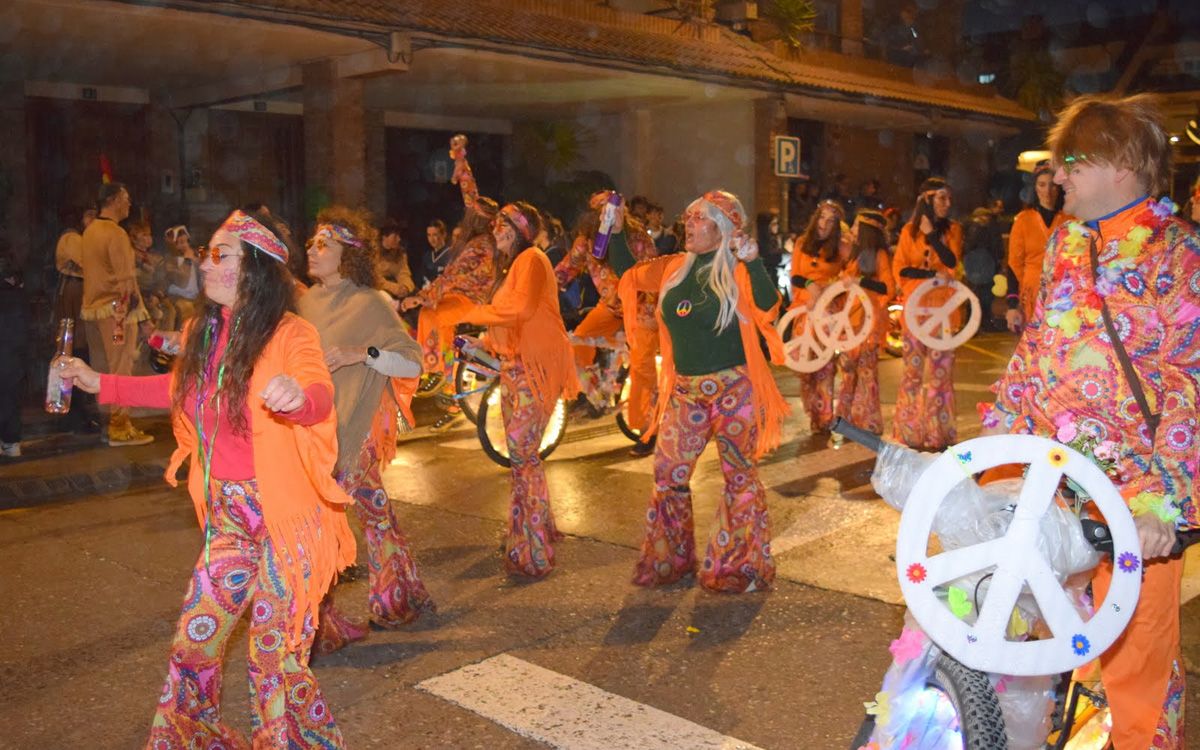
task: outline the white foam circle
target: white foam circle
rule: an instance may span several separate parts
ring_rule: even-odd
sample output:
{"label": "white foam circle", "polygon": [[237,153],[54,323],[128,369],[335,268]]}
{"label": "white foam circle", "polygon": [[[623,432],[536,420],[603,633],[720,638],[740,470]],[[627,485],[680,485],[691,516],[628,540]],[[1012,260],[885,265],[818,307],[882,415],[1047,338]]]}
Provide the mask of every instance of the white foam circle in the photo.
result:
{"label": "white foam circle", "polygon": [[[1082,454],[1049,439],[1030,436],[1006,435],[971,439],[946,450],[919,478],[902,513],[896,551],[898,580],[910,612],[932,640],[964,665],[981,671],[1014,675],[1043,675],[1068,672],[1096,658],[1118,638],[1130,620],[1138,600],[1142,575],[1141,550],[1133,520],[1123,499],[1103,471]],[[1104,600],[1095,604],[1094,616],[1084,621],[1038,548],[1039,522],[1051,505],[1062,476],[1069,477],[1093,498],[1111,531],[1115,546],[1113,581]],[[1025,481],[1007,534],[994,540],[933,555],[927,551],[937,509],[968,476],[1002,464],[1028,464]],[[993,568],[993,574],[974,626],[955,615],[936,589],[963,576]],[[1020,642],[1006,640],[1006,632],[1016,600],[1026,586],[1035,598],[1053,638]]]}

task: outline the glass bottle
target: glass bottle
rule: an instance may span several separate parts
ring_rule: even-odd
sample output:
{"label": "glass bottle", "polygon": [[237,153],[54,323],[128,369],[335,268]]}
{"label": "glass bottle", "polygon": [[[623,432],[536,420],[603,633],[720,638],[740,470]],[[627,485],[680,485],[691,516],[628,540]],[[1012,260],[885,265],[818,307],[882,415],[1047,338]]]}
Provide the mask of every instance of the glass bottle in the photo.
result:
{"label": "glass bottle", "polygon": [[69,412],[73,387],[72,379],[62,377],[59,372],[65,365],[65,361],[72,356],[73,350],[74,320],[70,318],[63,318],[59,323],[55,355],[50,362],[47,383],[45,406],[46,413],[63,414]]}

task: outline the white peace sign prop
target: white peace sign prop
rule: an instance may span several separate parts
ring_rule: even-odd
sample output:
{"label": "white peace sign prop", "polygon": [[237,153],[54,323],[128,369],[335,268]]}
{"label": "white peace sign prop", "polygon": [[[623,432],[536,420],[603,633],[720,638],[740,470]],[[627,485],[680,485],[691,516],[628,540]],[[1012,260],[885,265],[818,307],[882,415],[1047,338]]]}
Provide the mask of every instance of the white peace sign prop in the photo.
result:
{"label": "white peace sign prop", "polygon": [[[1046,438],[1016,435],[970,439],[947,450],[926,469],[914,486],[901,517],[896,556],[899,583],[910,611],[931,639],[960,662],[973,669],[1013,675],[1040,675],[1067,672],[1095,658],[1113,644],[1130,620],[1138,600],[1142,574],[1141,549],[1132,517],[1116,488],[1093,462],[1074,450]],[[1068,476],[1093,498],[1111,531],[1114,542],[1114,574],[1109,592],[1085,623],[1038,548],[1039,522],[1051,506],[1062,476]],[[929,556],[928,541],[939,505],[970,475],[998,465],[1024,462],[1029,466],[1011,523],[1005,536],[986,542]],[[974,626],[956,616],[935,589],[959,578],[994,567],[991,581]],[[1042,640],[1019,642],[1005,640],[1006,630],[1018,597],[1027,585],[1054,637]]]}
{"label": "white peace sign prop", "polygon": [[[845,351],[855,348],[864,342],[872,331],[874,324],[874,306],[865,290],[859,284],[840,279],[826,287],[813,308],[814,331],[819,341],[830,349]],[[861,328],[855,329],[851,316],[857,305],[864,312]],[[830,309],[841,295],[843,299],[840,309],[834,310]]]}
{"label": "white peace sign prop", "polygon": [[[943,280],[935,277],[927,279],[916,287],[905,303],[904,314],[906,327],[920,341],[930,348],[941,351],[948,351],[959,347],[976,334],[981,321],[981,308],[978,298],[967,286],[955,280]],[[953,290],[952,296],[940,305],[930,306],[923,305],[923,299],[931,290],[947,287]],[[955,334],[951,318],[958,308],[966,302],[969,306],[969,316],[962,329]]]}
{"label": "white peace sign prop", "polygon": [[[805,306],[801,305],[788,311],[777,323],[776,327],[781,337],[785,337],[784,349],[786,366],[795,371],[803,373],[816,372],[831,360],[834,352],[831,347],[826,347],[819,342],[814,332],[813,316]],[[789,326],[802,315],[804,319],[792,328],[791,337],[787,337]]]}

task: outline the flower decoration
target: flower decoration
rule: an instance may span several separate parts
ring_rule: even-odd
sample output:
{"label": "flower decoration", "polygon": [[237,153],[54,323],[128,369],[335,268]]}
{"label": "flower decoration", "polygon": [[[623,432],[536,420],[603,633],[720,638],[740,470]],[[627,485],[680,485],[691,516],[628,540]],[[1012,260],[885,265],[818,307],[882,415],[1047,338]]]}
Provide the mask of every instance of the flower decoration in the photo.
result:
{"label": "flower decoration", "polygon": [[1129,503],[1131,512],[1135,517],[1149,513],[1153,514],[1165,523],[1174,523],[1180,516],[1180,510],[1172,501],[1171,497],[1148,491],[1144,491],[1135,496]]}
{"label": "flower decoration", "polygon": [[926,579],[927,573],[926,569],[921,563],[912,563],[907,569],[906,574],[908,579],[913,583],[920,584]]}
{"label": "flower decoration", "polygon": [[1081,634],[1077,634],[1072,637],[1072,648],[1075,654],[1081,656],[1086,655],[1090,650],[1090,643],[1086,636]]}
{"label": "flower decoration", "polygon": [[956,617],[962,619],[969,615],[973,609],[972,603],[966,590],[959,587],[951,586],[948,592],[948,603],[951,610]]}
{"label": "flower decoration", "polygon": [[896,665],[901,666],[918,657],[923,652],[927,640],[925,634],[920,630],[904,628],[900,636],[890,644],[889,649]]}
{"label": "flower decoration", "polygon": [[1137,555],[1127,551],[1120,554],[1117,559],[1117,568],[1123,572],[1130,573],[1137,571],[1140,566],[1140,561]]}
{"label": "flower decoration", "polygon": [[1067,460],[1067,454],[1062,448],[1053,448],[1050,452],[1048,456],[1049,463],[1056,468],[1059,468],[1066,464]]}
{"label": "flower decoration", "polygon": [[1169,218],[1175,214],[1178,210],[1178,206],[1168,197],[1164,196],[1163,198],[1156,202],[1151,203],[1149,207],[1150,211],[1155,218],[1162,220]]}
{"label": "flower decoration", "polygon": [[876,694],[874,701],[863,703],[867,714],[872,715],[876,717],[876,726],[881,727],[886,727],[890,722],[890,693],[886,691],[881,691]]}

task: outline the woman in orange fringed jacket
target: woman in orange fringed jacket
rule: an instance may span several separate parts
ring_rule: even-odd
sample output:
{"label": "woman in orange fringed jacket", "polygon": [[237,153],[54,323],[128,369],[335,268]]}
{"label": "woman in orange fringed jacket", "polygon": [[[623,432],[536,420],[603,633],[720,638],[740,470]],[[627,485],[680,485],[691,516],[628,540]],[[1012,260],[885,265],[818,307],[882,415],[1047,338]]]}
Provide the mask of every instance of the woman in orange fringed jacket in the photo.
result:
{"label": "woman in orange fringed jacket", "polygon": [[[773,361],[783,361],[782,342],[771,323],[779,310],[780,296],[753,243],[744,234],[745,212],[737,197],[714,189],[692,203],[687,209],[685,254],[660,257],[634,266],[621,280],[621,296],[632,301],[638,292],[659,292],[658,314],[663,358],[659,392],[670,396],[659,399],[650,429],[643,440],[656,433],[655,484],[645,522],[645,534],[633,583],[648,586],[674,582],[697,570],[689,481],[708,440],[716,437],[726,489],[699,573],[700,584],[715,591],[742,592],[766,589],[774,579],[776,565],[770,554],[770,528],[763,487],[757,476],[756,460],[777,445],[788,408],[775,383],[759,338],[767,341]],[[626,326],[635,325],[636,304],[624,304]]]}
{"label": "woman in orange fringed jacket", "polygon": [[[459,184],[464,204],[464,215],[456,230],[457,239],[449,263],[439,276],[418,292],[400,303],[401,312],[419,308],[417,339],[422,348],[424,370],[431,383],[441,383],[443,397],[449,399],[454,395],[453,370],[453,341],[455,328],[467,310],[487,303],[498,286],[500,261],[490,229],[499,209],[495,201],[481,195],[467,158],[465,136],[456,136],[451,142],[450,154],[456,164],[453,180]],[[462,418],[462,409],[451,400],[445,412],[429,428],[436,433],[446,431]]]}
{"label": "woman in orange fringed jacket", "polygon": [[294,282],[286,266],[289,250],[286,235],[268,213],[235,211],[215,233],[201,264],[206,299],[184,334],[184,348],[172,374],[146,377],[99,375],[78,360],[70,360],[63,372],[87,392],[99,392],[101,402],[171,409],[177,446],[165,476],[171,485],[184,458],[191,457],[188,488],[204,533],[204,546],[192,574],[169,657],[167,678],[153,720],[148,747],[247,747],[251,745],[221,721],[220,699],[223,653],[238,621],[249,611],[249,670],[254,748],[343,747],[344,742],[308,664],[320,603],[341,569],[355,560],[355,542],[344,513],[351,499],[333,479],[338,443],[332,384],[316,330],[294,314]]}
{"label": "woman in orange fringed jacket", "polygon": [[542,578],[554,568],[553,542],[561,537],[554,523],[546,480],[539,453],[542,436],[558,399],[575,397],[579,389],[571,346],[559,309],[557,286],[553,269],[546,255],[533,244],[542,226],[539,212],[527,202],[505,204],[494,223],[493,235],[507,275],[490,303],[464,312],[465,322],[488,326],[486,345],[500,360],[501,406],[511,464],[512,495],[505,546],[505,569],[511,574]]}

